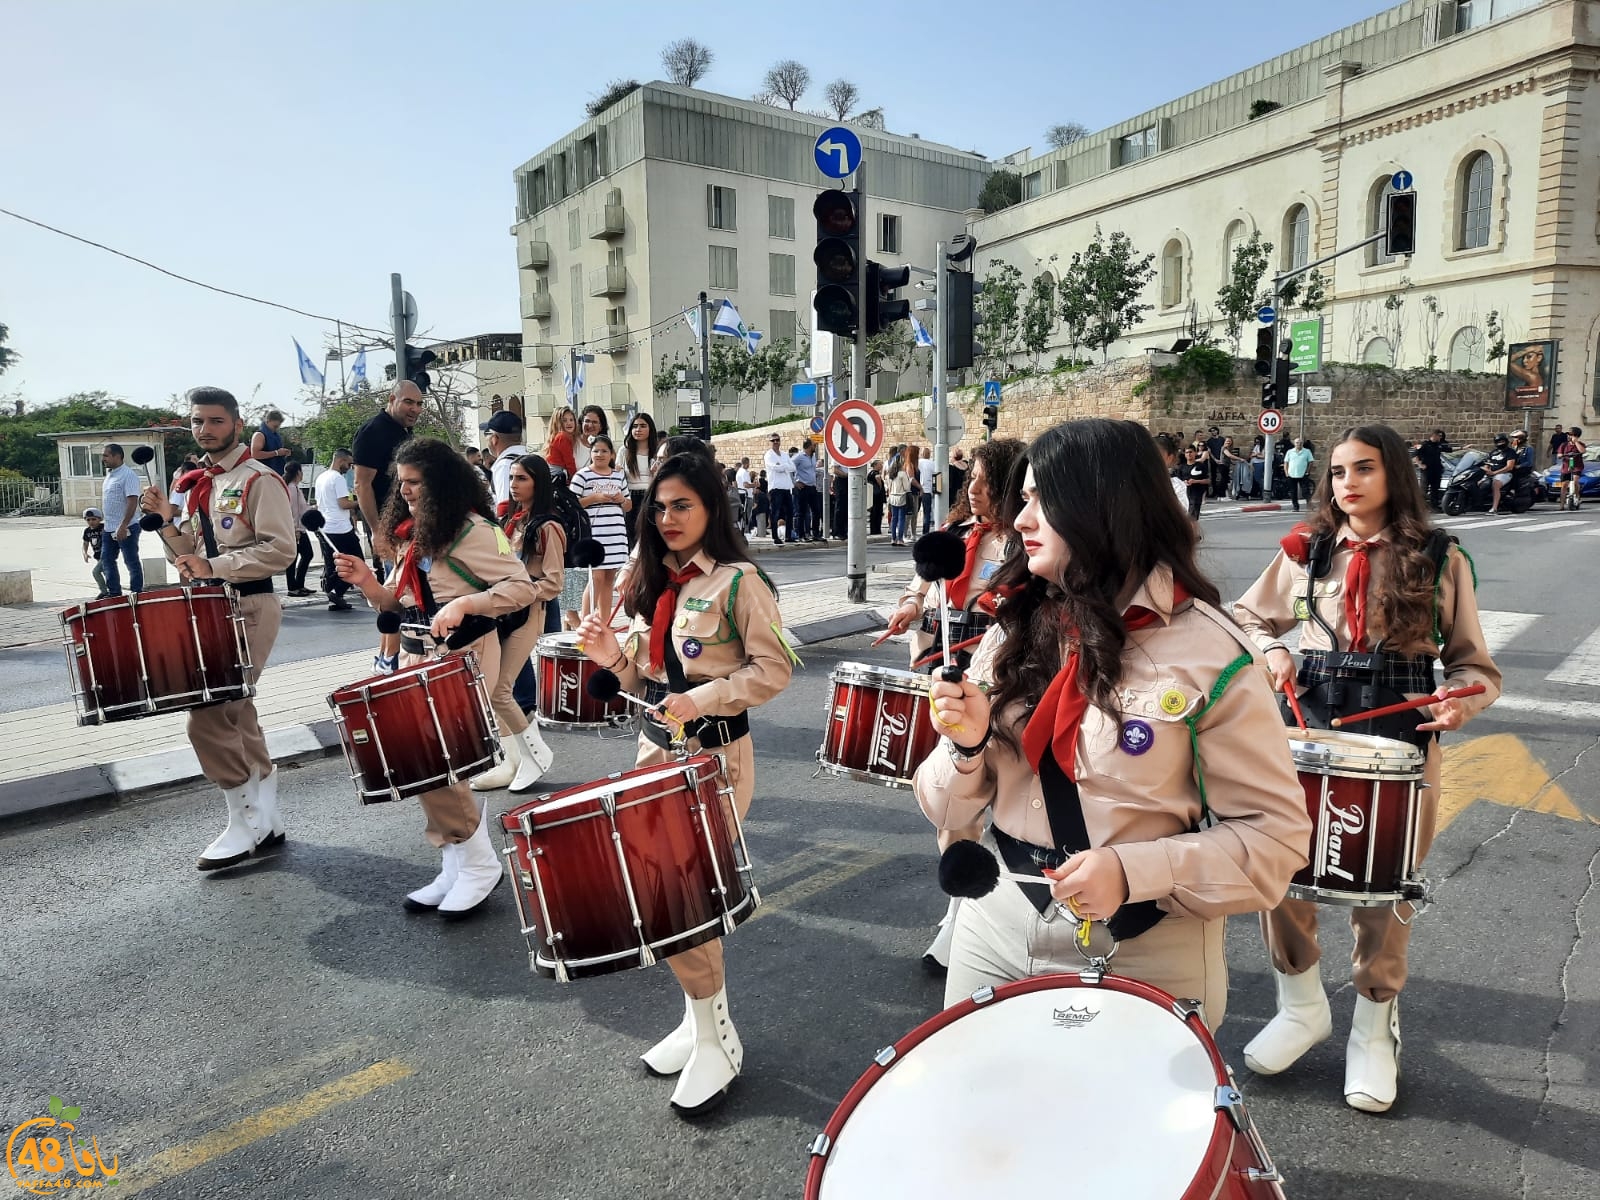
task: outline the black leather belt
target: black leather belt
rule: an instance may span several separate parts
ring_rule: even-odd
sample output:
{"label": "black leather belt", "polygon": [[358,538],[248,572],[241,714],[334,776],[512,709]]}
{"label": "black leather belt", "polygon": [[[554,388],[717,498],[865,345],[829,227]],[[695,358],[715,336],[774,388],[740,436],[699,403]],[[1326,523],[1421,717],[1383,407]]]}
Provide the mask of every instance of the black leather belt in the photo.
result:
{"label": "black leather belt", "polygon": [[[697,739],[702,748],[715,748],[725,746],[750,733],[748,711],[730,716],[708,716],[697,718],[685,724],[684,731],[685,739]],[[647,715],[642,722],[642,734],[652,743],[662,748],[670,749],[673,741],[670,729]]]}
{"label": "black leather belt", "polygon": [[[1002,859],[1010,871],[1017,874],[1028,874],[1044,868],[1057,869],[1066,862],[1069,856],[1052,848],[1038,846],[1013,837],[995,825],[991,829]],[[1164,919],[1167,914],[1154,900],[1124,903],[1106,923],[1107,930],[1119,941],[1128,941],[1144,933]],[[1041,877],[1038,884],[1017,884],[1024,896],[1042,915],[1055,903],[1048,888],[1052,880]]]}
{"label": "black leather belt", "polygon": [[239,596],[246,596],[272,593],[274,589],[272,576],[267,578],[236,583],[231,585]]}

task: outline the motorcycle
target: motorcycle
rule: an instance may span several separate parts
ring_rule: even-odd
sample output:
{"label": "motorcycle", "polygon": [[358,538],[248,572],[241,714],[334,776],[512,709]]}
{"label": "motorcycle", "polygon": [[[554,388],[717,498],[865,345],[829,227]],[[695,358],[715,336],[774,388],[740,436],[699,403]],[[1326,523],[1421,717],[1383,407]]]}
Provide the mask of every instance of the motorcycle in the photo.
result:
{"label": "motorcycle", "polygon": [[[1486,469],[1487,457],[1482,451],[1468,450],[1461,458],[1445,489],[1442,506],[1447,515],[1456,516],[1469,511],[1487,511],[1493,503],[1492,474]],[[1500,507],[1503,512],[1518,514],[1528,511],[1539,498],[1543,488],[1531,474],[1512,478],[1503,490]]]}

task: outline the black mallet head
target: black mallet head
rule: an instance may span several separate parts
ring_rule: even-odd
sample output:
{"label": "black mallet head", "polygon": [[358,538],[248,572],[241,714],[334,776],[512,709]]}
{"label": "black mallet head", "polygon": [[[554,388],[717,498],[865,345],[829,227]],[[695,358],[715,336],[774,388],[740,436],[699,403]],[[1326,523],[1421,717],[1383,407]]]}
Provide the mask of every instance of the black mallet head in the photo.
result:
{"label": "black mallet head", "polygon": [[154,532],[161,529],[165,523],[165,519],[158,513],[150,512],[142,515],[139,519],[139,527],[146,532]]}
{"label": "black mallet head", "polygon": [[965,565],[966,546],[960,537],[948,531],[936,530],[922,536],[913,544],[913,556],[916,572],[922,578],[929,581],[951,580],[960,577]]}
{"label": "black mallet head", "polygon": [[378,613],[375,624],[379,633],[385,635],[399,633],[402,625],[401,615],[395,612],[383,611]]}
{"label": "black mallet head", "polygon": [[309,531],[316,532],[321,530],[325,527],[326,521],[324,514],[315,509],[308,509],[301,517],[301,525]]}
{"label": "black mallet head", "polygon": [[993,854],[979,843],[968,840],[960,840],[951,844],[941,856],[938,871],[940,887],[946,893],[953,896],[976,899],[989,894],[999,884],[1000,870],[998,861]]}
{"label": "black mallet head", "polygon": [[132,449],[130,456],[134,463],[142,466],[148,464],[154,460],[155,456],[154,448],[148,445],[139,445]]}
{"label": "black mallet head", "polygon": [[591,698],[600,702],[606,702],[618,696],[622,690],[619,677],[613,672],[603,668],[594,672],[589,678],[586,684],[586,691]]}
{"label": "black mallet head", "polygon": [[591,568],[600,566],[605,560],[605,548],[598,540],[591,538],[584,538],[575,543],[573,551],[574,565],[581,568]]}

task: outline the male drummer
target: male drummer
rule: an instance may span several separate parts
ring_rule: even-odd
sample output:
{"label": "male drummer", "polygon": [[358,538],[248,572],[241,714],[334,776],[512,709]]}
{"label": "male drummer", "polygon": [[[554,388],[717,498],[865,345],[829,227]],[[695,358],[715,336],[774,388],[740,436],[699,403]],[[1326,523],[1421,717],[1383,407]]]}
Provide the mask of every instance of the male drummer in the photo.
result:
{"label": "male drummer", "polygon": [[[205,454],[201,468],[178,477],[177,490],[187,494],[187,517],[153,487],[142,493],[141,508],[164,518],[160,537],[184,584],[226,583],[237,596],[250,655],[249,681],[254,684],[264,667],[281,625],[282,607],[273,593],[273,576],[284,571],[296,558],[296,534],[284,480],[239,442],[243,426],[235,396],[220,388],[198,387],[188,391],[192,435]],[[286,836],[277,806],[277,777],[251,697],[190,710],[187,731],[204,775],[221,789],[229,817],[224,831],[207,847],[197,862],[202,872],[228,867],[279,846]]]}

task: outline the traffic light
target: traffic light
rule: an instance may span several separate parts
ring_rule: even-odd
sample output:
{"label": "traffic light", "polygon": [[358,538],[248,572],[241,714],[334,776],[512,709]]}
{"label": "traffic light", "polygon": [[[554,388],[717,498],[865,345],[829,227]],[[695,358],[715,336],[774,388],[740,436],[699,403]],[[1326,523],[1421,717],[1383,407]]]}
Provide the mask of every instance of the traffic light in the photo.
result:
{"label": "traffic light", "polygon": [[1267,377],[1273,374],[1273,362],[1276,356],[1275,334],[1273,325],[1260,325],[1257,330],[1257,336],[1254,367],[1256,375]]}
{"label": "traffic light", "polygon": [[1408,256],[1414,253],[1417,196],[1415,192],[1388,193],[1385,201],[1386,217],[1384,246],[1386,255],[1391,257]]}
{"label": "traffic light", "polygon": [[865,331],[868,336],[878,334],[893,323],[910,319],[910,301],[894,298],[894,292],[910,283],[910,266],[887,267],[870,260],[867,265],[867,283]]}
{"label": "traffic light", "polygon": [[860,261],[859,192],[830,189],[820,193],[813,205],[817,236],[814,260],[817,270],[817,288],[814,303],[819,329],[847,338],[855,338],[861,313],[858,270]]}
{"label": "traffic light", "polygon": [[415,384],[422,392],[427,392],[431,385],[431,378],[427,369],[438,357],[432,350],[402,344],[398,358],[404,361],[404,378]]}
{"label": "traffic light", "polygon": [[1268,378],[1263,379],[1261,386],[1262,409],[1282,409],[1286,407],[1290,382],[1292,364],[1286,359],[1276,359],[1272,364],[1272,369]]}
{"label": "traffic light", "polygon": [[983,425],[990,431],[997,431],[999,406],[992,403],[984,406],[982,421]]}
{"label": "traffic light", "polygon": [[938,300],[943,319],[943,344],[945,348],[945,366],[949,371],[972,367],[974,359],[974,276],[966,271],[951,270],[946,273],[945,284],[946,293]]}

